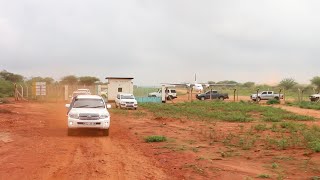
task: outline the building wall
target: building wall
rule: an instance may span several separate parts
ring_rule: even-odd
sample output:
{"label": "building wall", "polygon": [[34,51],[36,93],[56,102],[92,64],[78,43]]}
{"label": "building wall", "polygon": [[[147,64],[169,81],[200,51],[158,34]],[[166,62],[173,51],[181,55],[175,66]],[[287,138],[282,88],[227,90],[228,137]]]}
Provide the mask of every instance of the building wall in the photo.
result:
{"label": "building wall", "polygon": [[118,93],[118,88],[122,88],[122,92],[125,93],[129,93],[133,94],[133,81],[130,79],[109,79],[108,82],[108,99],[109,101],[113,101],[115,100]]}

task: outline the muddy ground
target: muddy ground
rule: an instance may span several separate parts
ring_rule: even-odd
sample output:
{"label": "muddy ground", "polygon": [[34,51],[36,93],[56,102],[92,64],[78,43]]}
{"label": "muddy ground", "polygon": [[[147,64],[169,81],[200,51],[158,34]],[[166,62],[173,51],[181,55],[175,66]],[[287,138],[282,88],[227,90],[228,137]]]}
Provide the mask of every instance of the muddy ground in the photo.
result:
{"label": "muddy ground", "polygon": [[[320,176],[320,155],[301,148],[282,150],[256,148],[249,150],[230,150],[217,140],[229,132],[241,133],[241,129],[249,128],[253,123],[231,123],[218,121],[213,123],[183,119],[177,119],[157,118],[144,110],[136,111],[127,111],[111,110],[111,121],[110,137],[105,137],[97,131],[80,131],[74,136],[67,136],[66,111],[63,103],[51,103],[21,102],[20,103],[0,104],[0,179],[131,179],[256,179],[259,175],[268,174],[273,179],[310,179],[316,176]],[[159,143],[145,143],[143,138],[150,135],[163,135],[168,137],[168,141]],[[304,114],[320,117],[319,111],[302,109],[293,107],[282,107],[299,114]],[[275,163],[280,166],[276,169],[271,166]],[[319,125],[318,121],[310,123]],[[215,134],[209,134],[214,130]]]}

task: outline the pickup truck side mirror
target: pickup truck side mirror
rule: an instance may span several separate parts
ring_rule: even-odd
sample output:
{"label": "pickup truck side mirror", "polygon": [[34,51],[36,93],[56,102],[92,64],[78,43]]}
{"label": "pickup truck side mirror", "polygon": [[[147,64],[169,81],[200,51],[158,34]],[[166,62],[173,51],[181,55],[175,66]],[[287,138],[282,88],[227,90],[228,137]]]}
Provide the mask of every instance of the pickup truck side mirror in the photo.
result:
{"label": "pickup truck side mirror", "polygon": [[107,109],[111,109],[111,104],[107,104]]}
{"label": "pickup truck side mirror", "polygon": [[66,104],[65,106],[66,108],[70,108],[70,104]]}

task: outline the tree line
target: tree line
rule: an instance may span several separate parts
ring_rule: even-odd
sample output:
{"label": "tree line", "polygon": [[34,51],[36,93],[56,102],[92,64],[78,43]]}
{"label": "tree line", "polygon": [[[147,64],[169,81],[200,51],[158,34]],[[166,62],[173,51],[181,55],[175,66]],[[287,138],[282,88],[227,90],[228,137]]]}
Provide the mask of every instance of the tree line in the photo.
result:
{"label": "tree line", "polygon": [[[35,77],[27,78],[19,74],[12,73],[5,70],[1,70],[0,73],[0,97],[5,96],[12,96],[13,90],[13,83],[21,83],[30,85],[34,82],[45,82],[49,85],[53,84],[70,85],[82,85],[89,86],[97,84],[103,84],[99,78],[91,76],[84,76],[78,77],[74,75],[70,75],[62,77],[59,82],[55,80],[51,77],[39,77],[41,76]],[[296,88],[303,90],[307,90],[314,89],[318,92],[320,91],[320,76],[314,76],[310,81],[310,85],[302,85],[297,83],[295,79],[291,78],[284,78],[278,83],[277,87],[282,88],[286,90],[290,90]],[[226,80],[224,81],[220,81],[215,83],[214,81],[210,81],[207,83],[214,84],[237,84],[237,86],[246,88],[271,87],[267,85],[258,85],[253,82],[238,83],[238,82],[230,80]]]}
{"label": "tree line", "polygon": [[26,82],[24,83],[41,82],[45,82],[48,84],[54,84],[73,85],[82,85],[89,86],[93,85],[97,83],[100,83],[100,79],[96,77],[90,76],[84,76],[78,77],[74,75],[70,75],[62,77],[60,81],[55,81],[53,78],[49,77],[42,77],[38,76],[36,77],[26,78],[21,75],[9,72],[5,70],[2,70],[0,73],[0,80],[15,83],[19,83]]}
{"label": "tree line", "polygon": [[[295,79],[291,78],[285,78],[280,81],[276,86],[276,87],[281,88],[287,90],[292,90],[293,88],[297,88],[303,90],[310,89],[314,89],[318,91],[320,91],[320,76],[315,76],[310,80],[310,84],[306,85],[304,85],[297,83]],[[209,84],[235,84],[238,86],[246,88],[254,88],[263,86],[267,87],[271,87],[272,86],[264,85],[258,85],[254,83],[256,82],[251,82],[239,83],[235,81],[231,80],[225,80],[223,81],[216,82],[212,81],[208,81]]]}
{"label": "tree line", "polygon": [[102,83],[101,83],[99,78],[91,76],[84,76],[78,77],[74,75],[70,75],[62,77],[59,82],[55,80],[51,77],[41,77],[39,76],[35,77],[27,78],[19,74],[12,73],[5,70],[1,70],[3,71],[0,71],[0,98],[2,97],[13,96],[14,88],[13,83],[22,84],[32,85],[33,82],[46,82],[46,84],[50,85],[54,84],[69,85],[81,85],[90,86],[96,84],[104,84]]}

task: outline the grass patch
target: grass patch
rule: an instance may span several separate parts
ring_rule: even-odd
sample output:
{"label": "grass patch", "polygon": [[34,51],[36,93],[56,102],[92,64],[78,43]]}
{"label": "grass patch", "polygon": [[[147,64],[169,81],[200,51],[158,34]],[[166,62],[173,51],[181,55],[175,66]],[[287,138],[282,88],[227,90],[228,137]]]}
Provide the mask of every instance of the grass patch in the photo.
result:
{"label": "grass patch", "polygon": [[320,152],[320,127],[315,125],[314,124],[311,128],[304,131],[303,132],[304,139],[306,140],[308,147],[314,151],[315,152]]}
{"label": "grass patch", "polygon": [[254,129],[257,131],[266,131],[268,129],[266,124],[258,124],[254,126]]}
{"label": "grass patch", "polygon": [[148,136],[144,138],[146,140],[144,141],[150,143],[153,142],[163,142],[167,141],[167,138],[164,136]]}
{"label": "grass patch", "polygon": [[276,104],[280,104],[280,101],[276,99],[269,99],[266,103],[269,105]]}
{"label": "grass patch", "polygon": [[147,115],[148,114],[139,110],[136,111],[135,110],[132,114],[135,116],[139,118]]}
{"label": "grass patch", "polygon": [[256,177],[258,178],[267,179],[271,178],[271,176],[267,174],[261,174]]}
{"label": "grass patch", "polygon": [[272,169],[278,169],[279,167],[280,166],[276,163],[272,163]]}
{"label": "grass patch", "polygon": [[280,122],[284,120],[314,120],[314,118],[309,116],[296,115],[296,114],[278,108],[263,106],[254,103],[242,102],[233,102],[211,101],[195,101],[191,102],[172,104],[141,103],[140,106],[148,110],[154,114],[158,118],[186,118],[192,120],[199,120],[214,121],[219,120],[231,122],[249,122],[255,120],[261,120],[261,118],[257,119],[255,117],[255,113],[261,115],[263,121],[272,122]]}
{"label": "grass patch", "polygon": [[320,110],[320,103],[318,102],[304,101],[300,102],[296,101],[294,102],[287,102],[286,104],[290,106],[294,106],[299,107],[305,109],[309,109]]}

